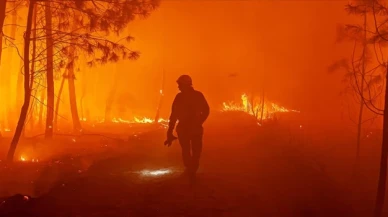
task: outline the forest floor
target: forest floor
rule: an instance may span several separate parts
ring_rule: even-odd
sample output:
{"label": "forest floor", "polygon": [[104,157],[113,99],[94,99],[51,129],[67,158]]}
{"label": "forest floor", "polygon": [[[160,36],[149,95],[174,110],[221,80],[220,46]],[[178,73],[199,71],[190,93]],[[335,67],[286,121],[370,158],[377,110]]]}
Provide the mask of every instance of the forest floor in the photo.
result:
{"label": "forest floor", "polygon": [[[260,216],[277,217],[332,217],[371,216],[373,209],[377,179],[379,139],[370,140],[363,150],[362,163],[356,176],[352,171],[354,159],[354,146],[343,132],[335,131],[310,131],[298,125],[260,127],[252,125],[246,126],[235,124],[230,126],[209,124],[205,129],[204,145],[200,171],[197,176],[197,183],[193,186],[181,174],[183,170],[181,159],[179,143],[175,142],[170,148],[163,146],[166,130],[160,127],[146,126],[135,129],[121,126],[109,127],[110,132],[87,134],[77,137],[57,136],[50,142],[38,138],[22,140],[15,158],[25,157],[26,161],[7,164],[4,160],[0,162],[0,202],[0,217],[116,217],[149,217],[234,216],[255,217]],[[0,143],[3,156],[11,138],[2,138]],[[165,171],[161,174],[153,175],[145,171]],[[31,163],[32,155],[40,161]]]}

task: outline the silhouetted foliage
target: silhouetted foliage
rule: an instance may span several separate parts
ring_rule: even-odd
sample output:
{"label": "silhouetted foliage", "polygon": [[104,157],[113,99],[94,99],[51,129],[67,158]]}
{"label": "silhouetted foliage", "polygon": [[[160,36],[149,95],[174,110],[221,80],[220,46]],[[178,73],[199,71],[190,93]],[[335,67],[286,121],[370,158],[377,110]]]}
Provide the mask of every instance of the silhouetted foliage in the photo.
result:
{"label": "silhouetted foliage", "polygon": [[[88,65],[93,66],[97,64],[105,64],[109,62],[115,62],[121,59],[129,59],[131,60],[139,58],[139,53],[128,48],[125,44],[134,39],[130,36],[124,36],[121,40],[117,41],[109,40],[111,32],[118,35],[125,30],[129,22],[133,21],[137,17],[142,18],[146,17],[157,7],[159,2],[154,0],[148,0],[144,1],[138,0],[128,0],[108,1],[104,0],[86,1],[68,1],[52,0],[50,5],[53,15],[53,19],[52,36],[54,40],[56,67],[62,68],[65,67],[70,67],[81,54],[88,60]],[[39,30],[41,31],[38,40],[45,40],[44,23],[41,21]],[[68,60],[71,49],[75,49],[75,59]]]}
{"label": "silhouetted foliage", "polygon": [[[377,62],[376,66],[370,69],[367,75],[363,75],[363,79],[356,84],[362,100],[369,110],[377,114],[384,115],[383,126],[383,139],[381,152],[379,178],[378,183],[375,207],[374,210],[374,217],[380,217],[382,214],[385,199],[387,172],[388,146],[388,89],[387,85],[388,73],[388,59],[386,59],[384,50],[386,47],[388,40],[388,9],[384,0],[365,0],[363,1],[357,1],[362,3],[363,7],[348,7],[353,14],[364,14],[365,18],[367,13],[373,18],[373,23],[371,29],[364,28],[363,31],[369,34],[364,43],[372,47],[373,45],[374,57],[374,61]],[[379,96],[381,96],[383,92],[385,96],[383,100],[384,107],[380,108],[377,104]],[[371,92],[377,93],[374,96]],[[351,33],[357,34],[357,31]]]}
{"label": "silhouetted foliage", "polygon": [[[347,24],[338,27],[338,41],[354,41],[354,46],[350,59],[342,59],[332,64],[327,70],[331,73],[338,70],[342,70],[345,72],[343,81],[346,85],[343,93],[355,93],[361,98],[357,101],[362,101],[369,110],[376,114],[382,115],[382,109],[378,108],[378,106],[374,104],[378,98],[382,96],[384,83],[383,82],[382,75],[385,71],[385,63],[381,61],[378,61],[381,50],[384,46],[379,40],[372,28],[368,25],[356,24]],[[351,15],[365,16],[372,17],[374,11],[381,13],[383,11],[382,6],[374,10],[374,0],[357,0],[346,5],[345,10]],[[366,66],[365,70],[362,66]]]}

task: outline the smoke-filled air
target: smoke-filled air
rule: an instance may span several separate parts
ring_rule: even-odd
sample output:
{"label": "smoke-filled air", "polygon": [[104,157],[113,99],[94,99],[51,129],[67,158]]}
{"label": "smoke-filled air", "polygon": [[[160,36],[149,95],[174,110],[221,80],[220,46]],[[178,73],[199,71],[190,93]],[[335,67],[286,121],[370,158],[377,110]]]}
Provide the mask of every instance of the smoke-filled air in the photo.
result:
{"label": "smoke-filled air", "polygon": [[266,1],[260,0],[0,0],[0,217],[296,217],[388,217],[388,84],[388,0],[374,0]]}

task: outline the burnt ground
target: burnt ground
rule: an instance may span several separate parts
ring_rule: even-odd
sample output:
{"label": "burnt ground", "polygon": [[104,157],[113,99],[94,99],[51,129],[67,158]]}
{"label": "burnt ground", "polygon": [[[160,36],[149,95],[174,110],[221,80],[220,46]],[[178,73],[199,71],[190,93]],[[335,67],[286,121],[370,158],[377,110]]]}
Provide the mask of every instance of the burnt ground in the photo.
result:
{"label": "burnt ground", "polygon": [[[379,139],[365,141],[361,165],[356,175],[352,171],[354,149],[349,136],[342,131],[328,130],[308,130],[295,124],[286,126],[272,125],[261,127],[252,124],[216,125],[209,124],[205,129],[205,137],[203,155],[197,183],[193,185],[180,175],[183,169],[181,163],[179,143],[175,142],[171,148],[162,146],[165,135],[165,129],[145,128],[128,139],[123,128],[111,129],[109,137],[116,135],[115,139],[104,137],[97,134],[78,137],[57,136],[52,142],[45,142],[41,139],[27,140],[21,142],[20,150],[35,150],[42,160],[38,162],[19,162],[9,165],[1,162],[0,195],[4,201],[0,207],[0,216],[62,217],[143,216],[177,217],[186,216],[259,216],[300,217],[371,216],[377,183],[378,148]],[[142,176],[139,171],[146,170],[170,169],[171,173],[158,176]],[[8,139],[2,139],[2,148],[10,143]]]}

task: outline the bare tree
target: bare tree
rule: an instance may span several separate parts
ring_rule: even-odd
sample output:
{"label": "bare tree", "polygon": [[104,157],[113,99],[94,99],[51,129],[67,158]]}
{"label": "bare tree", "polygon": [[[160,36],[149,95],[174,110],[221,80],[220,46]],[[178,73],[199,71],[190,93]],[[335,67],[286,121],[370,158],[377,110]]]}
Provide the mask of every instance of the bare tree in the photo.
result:
{"label": "bare tree", "polygon": [[1,1],[0,2],[0,64],[1,66],[1,61],[3,46],[3,30],[4,22],[6,14],[6,10],[7,0],[3,0]]}
{"label": "bare tree", "polygon": [[111,122],[112,120],[112,109],[116,96],[119,79],[119,71],[115,68],[117,67],[111,67],[115,70],[112,70],[114,74],[113,75],[113,83],[112,83],[106,99],[105,110],[105,114],[104,121],[107,122]]}
{"label": "bare tree", "polygon": [[[370,103],[372,108],[376,112],[384,115],[383,122],[383,138],[381,151],[380,166],[379,177],[377,191],[376,202],[374,212],[374,217],[380,217],[384,206],[386,186],[387,174],[388,147],[388,84],[387,86],[388,78],[388,62],[385,58],[382,51],[380,56],[378,56],[376,51],[377,60],[383,63],[386,69],[385,76],[385,88],[384,109],[380,109],[375,106],[372,100]],[[383,20],[387,20],[387,14],[388,8],[387,8],[377,0],[373,0],[372,4],[375,35],[372,42],[380,44],[388,41],[388,25],[384,22],[379,22],[377,18],[377,14],[382,14]]]}
{"label": "bare tree", "polygon": [[74,70],[75,66],[74,67],[75,59],[75,52],[74,47],[70,47],[70,57],[71,59],[69,64],[68,65],[68,77],[67,75],[68,81],[69,95],[70,103],[70,107],[72,116],[73,124],[73,131],[79,133],[82,129],[78,113],[76,97],[75,84],[75,80],[76,78]]}
{"label": "bare tree", "polygon": [[[371,74],[369,75],[364,75],[361,80],[355,78],[355,86],[362,101],[369,110],[378,115],[383,115],[383,137],[380,161],[380,167],[377,191],[375,206],[373,216],[376,217],[381,217],[385,199],[387,172],[388,148],[388,87],[387,83],[388,79],[388,61],[385,56],[382,48],[388,41],[388,34],[387,15],[388,8],[378,0],[364,0],[364,7],[357,7],[354,13],[357,14],[362,13],[369,8],[371,9],[371,14],[373,18],[373,27],[372,31],[367,28],[351,28],[355,30],[362,30],[370,33],[371,37],[366,40],[368,44],[373,45],[375,60],[378,64],[370,70]],[[384,107],[382,110],[377,104],[379,97],[383,94],[385,94],[383,101]],[[381,80],[386,82],[379,82],[379,85],[375,85],[377,81]]]}
{"label": "bare tree", "polygon": [[54,126],[58,129],[57,127],[58,121],[59,108],[61,100],[61,96],[63,91],[64,84],[67,77],[68,76],[66,71],[65,71],[62,76],[61,82],[58,94],[57,99],[55,110]]}
{"label": "bare tree", "polygon": [[[372,11],[372,2],[369,0],[359,0],[354,4],[348,4],[346,7],[347,12],[350,14],[360,15],[363,20],[361,25],[349,24],[341,28],[341,39],[344,38],[354,41],[354,46],[350,60],[344,59],[338,61],[328,68],[331,72],[340,68],[344,69],[346,73],[344,81],[348,84],[345,88],[344,93],[349,94],[354,99],[358,105],[357,118],[354,122],[357,127],[355,163],[354,166],[353,175],[358,172],[360,161],[360,152],[362,137],[363,125],[368,121],[373,120],[375,116],[370,119],[364,119],[365,112],[364,109],[366,106],[364,99],[369,95],[376,99],[380,96],[382,92],[381,90],[382,78],[379,73],[381,68],[382,70],[380,62],[374,67],[373,59],[375,55],[370,49],[375,47],[375,44],[369,40],[371,34],[368,28],[368,16]],[[374,88],[379,87],[380,92],[378,93],[371,94],[370,89],[372,87]]]}
{"label": "bare tree", "polygon": [[54,110],[54,40],[52,36],[53,35],[52,26],[53,28],[52,19],[52,13],[50,5],[50,1],[46,1],[44,6],[45,12],[45,16],[46,44],[47,54],[46,56],[47,60],[46,64],[47,64],[46,76],[47,86],[47,112],[46,119],[45,138],[53,138],[53,132]]}
{"label": "bare tree", "polygon": [[15,133],[11,142],[10,148],[8,152],[7,159],[8,161],[12,161],[14,156],[15,151],[22,132],[29,108],[31,92],[30,85],[30,56],[29,58],[30,50],[31,32],[33,20],[33,16],[35,3],[35,0],[30,0],[27,18],[27,23],[26,30],[24,38],[24,94],[25,92],[24,100],[19,119],[16,129]]}

